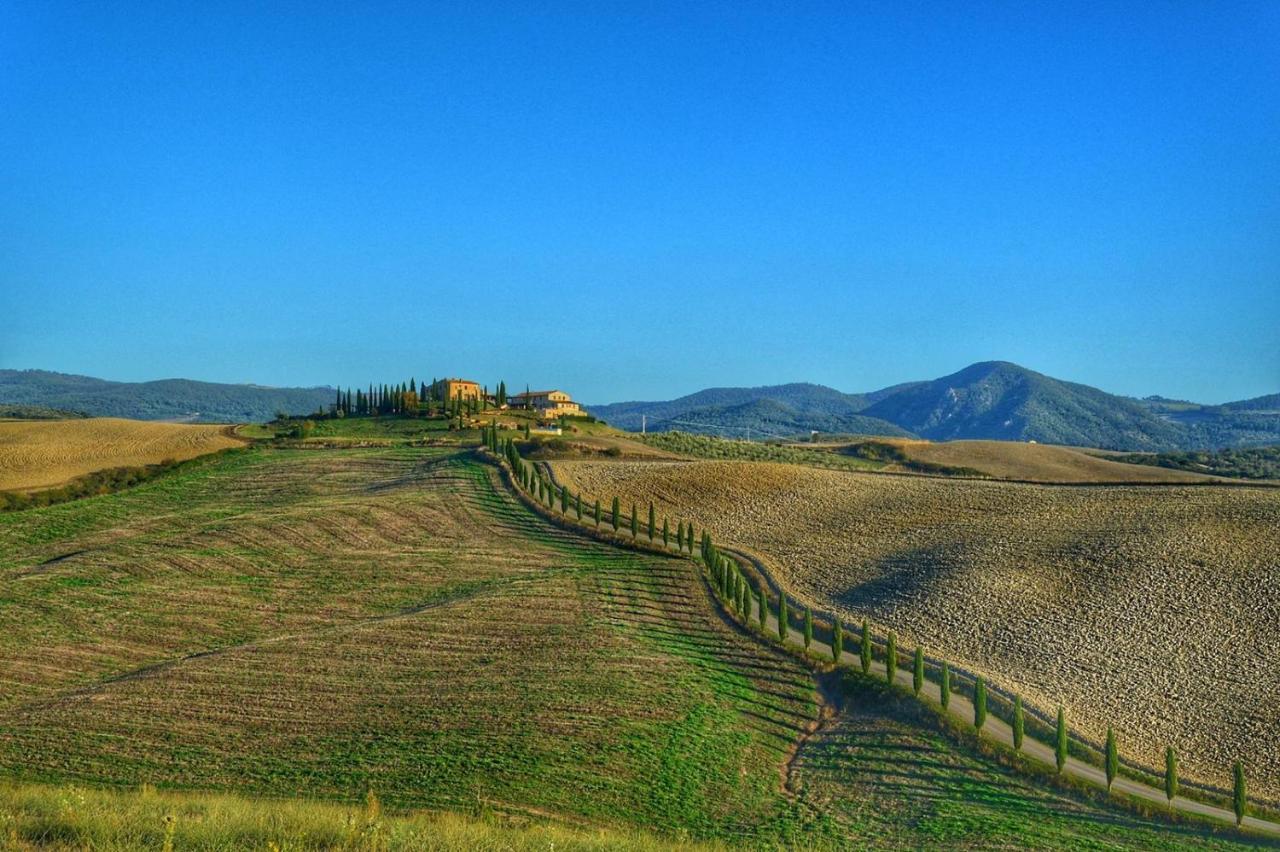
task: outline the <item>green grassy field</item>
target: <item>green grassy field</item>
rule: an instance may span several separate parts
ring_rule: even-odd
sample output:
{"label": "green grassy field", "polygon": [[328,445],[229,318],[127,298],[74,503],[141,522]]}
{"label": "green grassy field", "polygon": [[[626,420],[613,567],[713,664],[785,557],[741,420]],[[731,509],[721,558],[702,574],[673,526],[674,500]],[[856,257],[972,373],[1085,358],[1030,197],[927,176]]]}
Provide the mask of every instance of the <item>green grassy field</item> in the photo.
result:
{"label": "green grassy field", "polygon": [[918,846],[941,840],[985,847],[1032,837],[1039,846],[1069,848],[1095,836],[1118,848],[1227,841],[1188,835],[1038,789],[880,706],[863,704],[807,738],[820,713],[812,674],[796,661],[739,634],[716,617],[690,563],[596,544],[552,528],[505,493],[490,468],[464,452],[441,448],[313,450],[256,447],[202,460],[126,492],[0,517],[0,773],[16,786],[0,799],[0,826],[26,824],[42,783],[56,798],[70,785],[228,791],[241,795],[357,802],[373,789],[393,813],[424,809],[629,831],[640,826],[664,835],[758,847]]}

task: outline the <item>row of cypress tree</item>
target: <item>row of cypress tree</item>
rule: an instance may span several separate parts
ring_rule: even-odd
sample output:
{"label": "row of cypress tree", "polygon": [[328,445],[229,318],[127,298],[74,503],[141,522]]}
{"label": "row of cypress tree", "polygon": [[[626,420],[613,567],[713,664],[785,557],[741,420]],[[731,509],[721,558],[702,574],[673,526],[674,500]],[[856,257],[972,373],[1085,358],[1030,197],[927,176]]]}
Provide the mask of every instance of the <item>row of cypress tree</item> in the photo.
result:
{"label": "row of cypress tree", "polygon": [[[753,585],[742,572],[740,564],[717,549],[706,529],[701,534],[699,556],[711,575],[712,586],[728,607],[750,626],[753,603],[759,628],[765,629],[769,612],[768,597],[763,581]],[[523,462],[512,440],[500,446],[496,427],[486,435],[486,445],[497,455],[504,455],[521,485],[551,504],[557,486],[545,482],[537,470]],[[1057,772],[1064,772],[1069,754],[1069,735],[1063,706],[1057,708],[1053,747]],[[1247,787],[1242,762],[1233,763],[1233,811],[1239,825],[1247,814]],[[1115,730],[1108,728],[1102,762],[1109,791],[1119,773],[1119,756]],[[973,691],[974,729],[981,732],[989,714],[987,685],[983,676],[976,676]],[[1014,751],[1022,751],[1025,739],[1025,713],[1021,695],[1014,696],[1011,726]],[[1171,746],[1166,750],[1164,791],[1171,806],[1178,791],[1177,751]],[[873,660],[873,643],[868,620],[863,619],[859,641],[859,662],[863,674],[869,674]],[[894,685],[899,658],[895,633],[886,638],[884,667],[887,684]],[[925,659],[922,648],[916,647],[912,661],[912,690],[919,697],[926,679]],[[790,608],[785,594],[779,594],[777,617],[778,640],[785,644],[790,634]],[[952,688],[950,667],[945,660],[939,666],[939,702],[944,709],[949,707]],[[675,534],[676,550],[693,554],[694,528],[681,520]],[[838,616],[833,622],[831,649],[833,662],[839,663],[843,655],[846,634]],[[567,487],[559,486],[560,511],[567,515],[572,501],[579,521],[583,519],[581,494],[570,499]],[[814,633],[812,609],[805,608],[802,624],[802,640],[806,653],[811,649]],[[649,542],[656,542],[656,509],[650,502],[646,531]],[[615,496],[611,509],[612,528],[616,533],[620,526],[620,502]],[[633,503],[630,518],[631,538],[639,537],[637,507]],[[664,517],[662,528],[663,545],[670,547],[670,521]],[[596,527],[602,518],[598,499],[593,507]]]}

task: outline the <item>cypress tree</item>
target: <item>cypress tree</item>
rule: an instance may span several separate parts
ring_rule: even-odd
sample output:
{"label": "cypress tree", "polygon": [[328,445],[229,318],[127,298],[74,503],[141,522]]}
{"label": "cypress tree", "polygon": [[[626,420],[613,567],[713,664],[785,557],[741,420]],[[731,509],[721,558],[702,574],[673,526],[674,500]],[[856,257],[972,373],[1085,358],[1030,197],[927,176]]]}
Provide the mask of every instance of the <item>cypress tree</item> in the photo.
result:
{"label": "cypress tree", "polygon": [[664,548],[669,548],[670,542],[670,536],[669,519],[664,517],[662,533]]}
{"label": "cypress tree", "polygon": [[1236,761],[1233,766],[1233,808],[1237,821],[1237,826],[1241,825],[1247,811],[1247,799],[1246,782],[1241,761]]}
{"label": "cypress tree", "polygon": [[913,691],[918,697],[923,687],[925,672],[923,649],[918,646],[915,650],[913,666]]}
{"label": "cypress tree", "polygon": [[987,713],[987,693],[985,680],[980,676],[976,679],[974,691],[974,723],[975,729],[980,731],[985,724]]}
{"label": "cypress tree", "polygon": [[684,521],[679,521],[676,538],[676,550],[683,550],[684,530]]}
{"label": "cypress tree", "polygon": [[600,526],[601,520],[601,505],[599,499],[596,499],[594,506],[594,523],[597,528]]}
{"label": "cypress tree", "polygon": [[575,497],[576,511],[576,518],[581,523],[583,516],[581,492],[578,492]]}
{"label": "cypress tree", "polygon": [[860,659],[862,672],[865,674],[869,673],[872,660],[872,654],[869,624],[865,618],[862,624],[862,628],[860,644]]}
{"label": "cypress tree", "polygon": [[806,607],[803,625],[804,647],[807,652],[810,648],[813,638],[813,624],[811,608]]}
{"label": "cypress tree", "polygon": [[831,645],[833,662],[839,664],[843,651],[843,630],[840,618],[836,617],[833,624],[832,641]]}
{"label": "cypress tree", "polygon": [[689,554],[692,555],[694,551],[694,532],[693,525],[690,523],[686,525],[686,535],[687,549]]}
{"label": "cypress tree", "polygon": [[567,514],[569,500],[567,486],[562,485],[560,489],[560,501],[562,514]]}
{"label": "cypress tree", "polygon": [[778,632],[780,641],[785,644],[788,636],[788,608],[785,593],[780,593],[779,602],[778,625]]}
{"label": "cypress tree", "polygon": [[885,666],[886,670],[886,681],[889,685],[893,684],[896,676],[897,660],[896,637],[894,633],[890,632],[887,641]]}
{"label": "cypress tree", "polygon": [[1013,722],[1012,726],[1013,740],[1015,751],[1021,751],[1025,733],[1025,724],[1023,703],[1020,695],[1016,695],[1014,703]]}
{"label": "cypress tree", "polygon": [[941,664],[940,681],[940,704],[945,709],[949,707],[950,695],[950,675],[949,664],[945,661]]}
{"label": "cypress tree", "polygon": [[1104,765],[1107,783],[1107,789],[1110,790],[1114,780],[1118,773],[1118,749],[1115,734],[1113,729],[1109,727],[1107,733],[1105,747]]}
{"label": "cypress tree", "polygon": [[762,630],[765,628],[767,620],[767,596],[762,583],[757,590],[758,600],[758,614],[759,626]]}
{"label": "cypress tree", "polygon": [[1177,794],[1178,788],[1177,760],[1176,753],[1173,747],[1169,746],[1166,751],[1165,786],[1166,795],[1170,805]]}
{"label": "cypress tree", "polygon": [[615,533],[618,531],[620,524],[620,505],[619,498],[615,496],[612,502],[612,507],[611,520],[613,529]]}
{"label": "cypress tree", "polygon": [[752,598],[749,586],[745,578],[739,575],[740,584],[739,585],[740,606],[739,611],[745,620],[749,620],[750,614],[750,602]]}
{"label": "cypress tree", "polygon": [[1057,770],[1060,774],[1064,770],[1068,754],[1068,738],[1064,708],[1060,705],[1058,709],[1056,727],[1055,758]]}
{"label": "cypress tree", "polygon": [[634,502],[631,507],[630,520],[630,531],[633,539],[638,538],[637,509],[636,505]]}
{"label": "cypress tree", "polygon": [[656,514],[654,505],[651,500],[649,504],[648,529],[648,537],[651,543],[655,539],[656,529]]}

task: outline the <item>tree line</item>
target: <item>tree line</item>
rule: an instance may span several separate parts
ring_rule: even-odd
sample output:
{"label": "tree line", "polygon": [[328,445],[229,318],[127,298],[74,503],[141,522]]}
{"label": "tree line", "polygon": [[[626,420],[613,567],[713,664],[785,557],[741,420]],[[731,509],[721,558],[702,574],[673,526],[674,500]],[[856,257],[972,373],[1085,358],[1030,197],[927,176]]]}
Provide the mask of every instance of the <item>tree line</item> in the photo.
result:
{"label": "tree line", "polygon": [[[802,653],[809,657],[814,639],[814,620],[811,607],[798,612],[780,591],[775,609],[763,578],[751,579],[743,572],[741,562],[717,548],[708,530],[702,529],[696,556],[694,550],[694,525],[679,520],[673,539],[669,519],[664,517],[658,534],[656,506],[649,502],[646,525],[640,527],[637,506],[632,504],[629,519],[629,537],[638,541],[642,536],[655,546],[660,537],[664,549],[676,551],[699,560],[706,570],[711,588],[726,610],[765,636],[770,615],[776,619],[776,640],[784,646],[790,644],[792,615],[799,619]],[[496,455],[506,460],[518,485],[553,512],[558,501],[561,514],[584,522],[583,497],[545,477],[538,468],[523,461],[513,439],[500,439],[496,426],[485,430],[484,443]],[[860,672],[869,676],[876,656],[876,644],[867,619],[863,619],[857,637],[848,637],[839,617],[832,620],[830,644],[832,663],[841,666],[847,642],[857,645]],[[1065,770],[1070,752],[1070,739],[1064,707],[1058,706],[1051,745],[1058,774]],[[990,711],[986,679],[979,675],[974,678],[971,695],[973,729],[978,733],[985,729]],[[1233,763],[1232,809],[1238,826],[1248,812],[1246,780],[1242,761]],[[1115,730],[1108,728],[1102,755],[1102,766],[1109,792],[1120,772],[1120,761]],[[896,689],[897,670],[901,662],[895,633],[889,632],[880,655],[886,683]],[[1010,722],[1014,752],[1022,752],[1027,729],[1022,696],[1014,694]],[[1170,809],[1179,789],[1177,757],[1174,747],[1166,749],[1164,789]],[[911,658],[911,690],[919,699],[928,676],[923,648],[916,646]],[[940,661],[938,668],[939,705],[946,711],[954,688],[949,663]],[[619,498],[613,497],[607,520],[615,535],[622,527]],[[586,516],[598,531],[602,522],[601,502],[597,498]]]}

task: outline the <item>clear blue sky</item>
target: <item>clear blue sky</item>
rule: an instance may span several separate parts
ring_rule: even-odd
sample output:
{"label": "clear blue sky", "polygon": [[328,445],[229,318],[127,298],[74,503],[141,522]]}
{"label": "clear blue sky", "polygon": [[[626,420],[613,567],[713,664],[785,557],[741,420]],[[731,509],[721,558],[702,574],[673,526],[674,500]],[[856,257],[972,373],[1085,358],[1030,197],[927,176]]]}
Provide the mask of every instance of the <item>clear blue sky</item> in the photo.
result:
{"label": "clear blue sky", "polygon": [[168,377],[310,385],[454,374],[565,388],[587,401],[672,397],[704,386],[813,381],[852,391],[949,373],[977,360],[1004,359],[1115,392],[1226,401],[1280,389],[1280,3],[684,3],[131,4],[9,1],[0,13],[0,363],[133,380]]}

